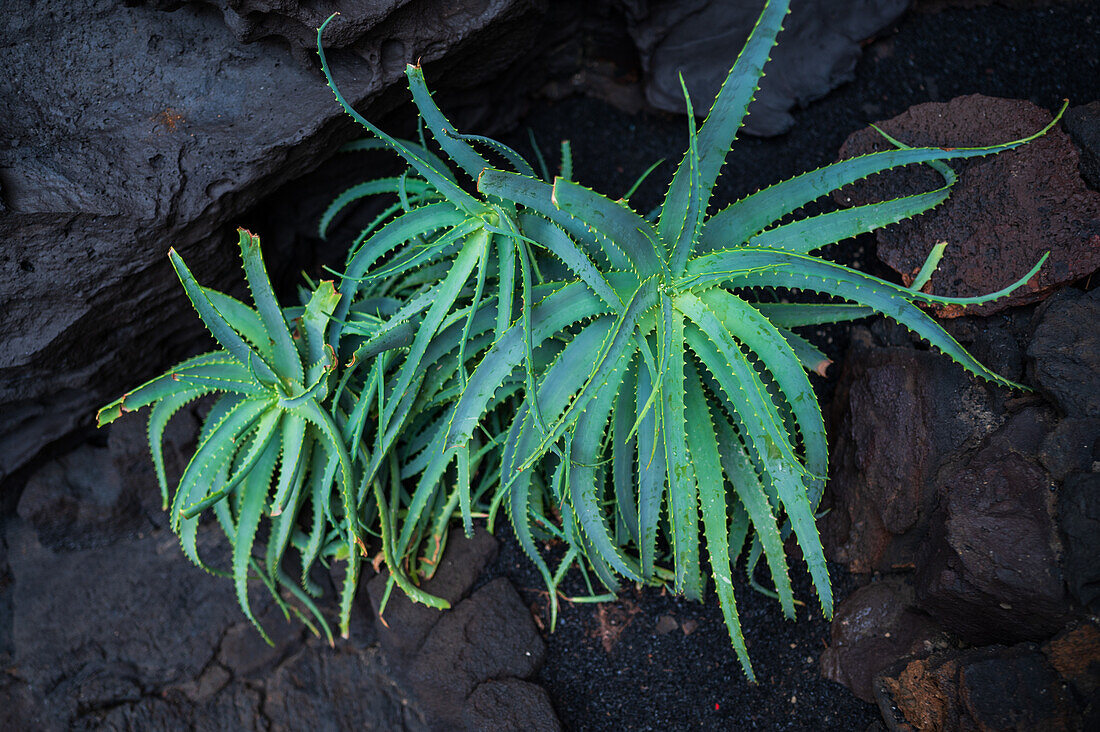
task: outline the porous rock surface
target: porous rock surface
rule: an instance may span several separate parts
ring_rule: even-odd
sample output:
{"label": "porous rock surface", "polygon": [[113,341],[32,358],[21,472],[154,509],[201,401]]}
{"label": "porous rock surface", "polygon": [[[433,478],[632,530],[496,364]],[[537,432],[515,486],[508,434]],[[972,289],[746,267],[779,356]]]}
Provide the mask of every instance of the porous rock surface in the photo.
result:
{"label": "porous rock surface", "polygon": [[543,665],[546,648],[529,611],[509,581],[499,577],[475,589],[475,583],[484,568],[497,554],[497,540],[479,527],[472,538],[465,539],[460,528],[451,529],[444,558],[436,576],[422,584],[425,590],[450,602],[453,608],[445,613],[414,603],[394,590],[383,609],[387,578],[382,574],[368,582],[367,591],[373,610],[387,621],[379,630],[380,642],[398,679],[407,687],[435,730],[557,730],[562,729],[545,690],[531,682]]}
{"label": "porous rock surface", "polygon": [[[882,579],[847,598],[838,608],[831,649],[823,655],[823,671],[862,695],[868,678],[849,669],[889,666],[894,655],[889,705],[879,696],[880,707],[896,706],[913,729],[994,714],[1001,697],[1029,686],[1004,712],[1026,726],[1080,719],[1083,707],[1071,696],[1060,696],[1063,683],[1030,643],[1044,642],[1098,606],[1100,578],[1095,559],[1100,542],[1100,506],[1096,498],[1098,426],[1092,406],[1100,387],[1096,340],[1100,335],[1100,290],[1064,289],[1037,307],[1018,308],[990,317],[964,317],[946,322],[947,330],[981,361],[1008,378],[1034,385],[1035,393],[1013,391],[972,378],[947,359],[921,350],[904,330],[879,321],[855,328],[833,407],[832,509],[821,523],[827,554],[857,572],[884,575]],[[915,613],[946,633],[945,644],[986,646],[973,651],[922,649],[882,641],[902,612]],[[1081,663],[1100,665],[1100,649],[1088,646]],[[862,597],[871,592],[883,595],[875,611]],[[1003,728],[985,717],[976,728]],[[980,697],[986,700],[973,709],[961,707]],[[859,618],[855,633],[842,624]],[[938,700],[911,701],[925,693]],[[997,678],[1013,680],[993,689]]]}
{"label": "porous rock surface", "polygon": [[[200,346],[201,329],[165,256],[170,245],[178,250],[203,284],[220,288],[239,281],[237,259],[231,241],[234,219],[284,182],[308,171],[355,132],[304,49],[320,14],[341,10],[330,29],[335,73],[347,98],[376,119],[404,98],[402,91],[381,95],[400,81],[405,63],[420,59],[432,86],[496,117],[516,104],[493,104],[491,80],[541,40],[535,5],[527,0],[364,2],[341,0],[325,3],[215,3],[155,3],[173,11],[106,0],[10,0],[0,27],[0,122],[0,311],[5,341],[0,357],[0,480],[25,463],[46,444],[90,422],[96,408]],[[269,262],[293,259],[268,250]],[[279,282],[288,274],[275,265],[271,274]]]}
{"label": "porous rock surface", "polygon": [[968,650],[945,650],[901,660],[875,678],[876,698],[890,730],[956,729],[961,730],[1086,730],[1095,728],[1100,719],[1100,708],[1096,693],[1100,685],[1100,629],[1094,621],[1084,621],[1041,645],[1027,643],[1010,646],[991,646]]}
{"label": "porous rock surface", "polygon": [[[390,627],[378,622],[368,599],[386,584],[384,576],[365,583],[353,610],[350,640],[337,639],[334,647],[310,634],[298,620],[287,621],[256,581],[250,589],[254,612],[274,642],[269,646],[240,612],[231,582],[205,574],[186,559],[164,521],[145,444],[143,420],[132,415],[111,426],[107,445],[85,445],[67,457],[46,464],[29,479],[16,515],[0,522],[0,670],[0,729],[181,729],[560,730],[546,691],[531,681],[543,662],[546,647],[513,587],[503,577],[474,589],[481,568],[496,552],[496,540],[481,530],[471,541],[452,534],[439,572],[425,587],[452,600],[455,609],[445,613],[410,603],[396,590],[384,615]],[[166,455],[170,480],[179,476],[193,442],[194,415],[186,409],[168,434]],[[228,549],[216,525],[200,528],[199,554],[216,566],[224,566]],[[323,572],[314,578],[327,588],[320,607],[333,617],[335,585]],[[103,519],[116,510],[124,519],[113,525]]]}
{"label": "porous rock surface", "polygon": [[[743,131],[765,137],[782,133],[793,127],[792,107],[805,105],[853,78],[862,43],[897,21],[909,6],[911,0],[794,0],[752,106]],[[759,16],[761,3],[726,2],[722,0],[679,0],[675,2],[652,2],[648,0],[616,0],[626,11],[629,33],[637,45],[645,79],[645,97],[649,104],[664,111],[684,113],[685,105],[680,79],[681,72],[697,114],[705,114]]]}
{"label": "porous rock surface", "polygon": [[[912,282],[935,243],[947,242],[945,253],[926,290],[936,294],[965,297],[981,295],[1004,288],[1022,277],[1049,251],[1049,257],[1037,275],[1008,297],[978,306],[935,306],[938,317],[994,313],[1007,307],[1038,301],[1060,287],[1084,277],[1100,267],[1100,193],[1087,188],[1079,173],[1077,149],[1067,134],[1056,126],[1042,137],[1015,149],[993,156],[949,163],[960,175],[947,201],[931,211],[876,231],[878,257],[901,275],[906,283]],[[970,95],[942,103],[923,103],[877,126],[906,145],[958,148],[994,145],[1034,135],[1051,121],[1053,114],[1025,101]],[[910,166],[877,175],[834,193],[832,198],[843,206],[856,206],[942,188],[943,178],[926,166]],[[852,133],[838,155],[843,159],[893,147],[871,127]]]}
{"label": "porous rock surface", "polygon": [[[8,567],[6,582],[0,579],[0,699],[0,729],[216,729],[269,730],[361,728],[383,730],[423,730],[427,722],[392,678],[367,616],[356,615],[352,640],[333,647],[309,634],[298,621],[288,622],[266,596],[262,585],[250,587],[255,612],[274,642],[269,646],[239,612],[231,581],[210,576],[189,563],[165,524],[144,442],[144,421],[132,416],[112,426],[107,446],[87,445],[61,461],[47,464],[29,480],[16,515],[0,523],[0,568]],[[170,477],[178,477],[192,433],[180,426],[169,433],[167,456]],[[216,565],[223,564],[228,548],[215,525],[199,531],[199,553]],[[104,523],[103,517],[117,509],[126,517],[115,526]],[[196,424],[195,416],[185,413],[184,423]]]}

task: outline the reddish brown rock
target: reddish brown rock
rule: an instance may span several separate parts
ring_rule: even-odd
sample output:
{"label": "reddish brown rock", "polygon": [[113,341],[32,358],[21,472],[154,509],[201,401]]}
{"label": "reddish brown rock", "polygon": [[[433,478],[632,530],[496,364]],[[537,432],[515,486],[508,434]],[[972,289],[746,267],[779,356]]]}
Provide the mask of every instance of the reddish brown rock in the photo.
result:
{"label": "reddish brown rock", "polygon": [[[823,540],[830,558],[846,564],[851,572],[861,573],[898,571],[912,568],[935,499],[934,480],[940,465],[960,446],[974,446],[1004,420],[996,411],[995,394],[940,355],[904,347],[872,347],[851,349],[835,394],[830,491],[831,510],[822,521]],[[861,336],[857,329],[852,342],[859,343]]]}
{"label": "reddish brown rock", "polygon": [[860,698],[870,703],[874,702],[873,680],[876,675],[902,657],[920,651],[930,651],[940,633],[928,617],[912,608],[915,593],[907,582],[895,575],[862,587],[847,597],[838,608],[832,625],[830,646],[821,653],[820,664],[822,675],[849,688]]}
{"label": "reddish brown rock", "polygon": [[1096,694],[1100,686],[1100,627],[1092,620],[1068,628],[1041,648],[1030,642],[1009,647],[998,645],[964,651],[950,650],[903,659],[879,675],[874,682],[876,699],[890,730],[1078,730],[1095,729],[1100,717]]}
{"label": "reddish brown rock", "polygon": [[928,537],[917,559],[916,584],[919,606],[963,640],[974,644],[1047,638],[1066,623],[1068,608],[1060,567],[1050,477],[1040,466],[1007,447],[1024,441],[1029,414],[1012,419],[998,436],[1003,439],[979,452],[964,468],[950,474],[938,490],[939,503],[929,522]]}
{"label": "reddish brown rock", "polygon": [[1044,645],[1043,649],[1052,665],[1062,676],[1076,685],[1083,694],[1090,695],[1100,688],[1100,626],[1095,619],[1089,619],[1081,624],[1068,629]]}
{"label": "reddish brown rock", "polygon": [[995,646],[966,651],[948,650],[927,657],[900,661],[876,679],[877,700],[890,730],[970,730],[986,732],[1011,729],[1032,730],[1061,730],[1080,729],[1082,710],[1062,680],[1033,643],[1013,647]]}
{"label": "reddish brown rock", "polygon": [[[1041,271],[1011,297],[965,310],[966,314],[989,314],[1013,305],[1038,301],[1059,287],[1093,273],[1100,265],[1100,194],[1087,189],[1078,172],[1078,151],[1068,136],[1057,127],[1038,140],[999,155],[951,163],[960,176],[947,202],[929,212],[878,231],[878,257],[911,283],[935,242],[948,242],[943,259],[929,286],[932,293],[954,296],[976,296],[1003,288],[1023,276],[1047,251],[1051,254]],[[878,125],[892,136],[911,146],[974,147],[1005,142],[1031,135],[1051,121],[1051,113],[1028,102],[970,95],[944,103],[925,103]],[[912,166],[872,177],[834,194],[835,201],[846,206],[861,205],[941,187],[943,179],[926,166]],[[876,132],[868,127],[851,135],[840,150],[841,159],[892,147]],[[938,317],[955,317],[965,312],[958,306],[936,307]]]}

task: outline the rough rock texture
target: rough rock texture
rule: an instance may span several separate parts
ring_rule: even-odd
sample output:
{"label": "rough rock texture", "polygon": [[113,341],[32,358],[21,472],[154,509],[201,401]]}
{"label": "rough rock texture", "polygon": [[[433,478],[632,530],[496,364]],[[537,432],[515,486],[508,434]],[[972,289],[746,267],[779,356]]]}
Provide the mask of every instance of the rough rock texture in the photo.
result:
{"label": "rough rock texture", "polygon": [[[376,644],[353,648],[344,642],[337,650],[306,636],[298,622],[288,622],[271,606],[259,616],[277,645],[269,648],[241,616],[230,583],[209,576],[187,563],[171,533],[160,532],[94,549],[59,554],[40,544],[29,526],[17,522],[8,526],[14,577],[14,637],[10,683],[17,699],[28,699],[40,721],[39,729],[63,729],[78,726],[137,728],[219,727],[231,719],[234,729],[297,729],[327,722],[332,728],[368,724],[374,729],[423,729],[423,720],[392,681]],[[207,533],[199,547],[210,557],[225,550]],[[262,599],[262,588],[253,588],[253,598]]]}
{"label": "rough rock texture", "polygon": [[[172,3],[173,13],[146,7],[126,7],[114,0],[11,0],[0,33],[0,128],[4,132],[0,150],[0,309],[6,336],[0,363],[0,479],[17,469],[47,444],[91,420],[95,408],[199,346],[201,330],[164,255],[170,245],[178,249],[203,283],[221,288],[240,279],[227,224],[285,181],[307,172],[353,133],[315,66],[294,60],[284,39],[306,42],[296,28],[313,22],[316,4],[253,3],[267,14],[258,16],[240,3],[222,3],[227,18],[241,9],[241,37],[267,37],[267,20],[279,19],[282,37],[243,43],[206,4]],[[487,82],[542,41],[534,3],[526,0],[363,2],[328,2],[322,12],[343,11],[331,26],[335,72],[347,97],[376,118],[405,97],[398,91],[383,98],[382,92],[400,80],[405,61],[422,59],[432,88],[460,95],[482,115],[499,115],[516,104],[491,104],[493,90],[511,94],[516,84],[494,87]]]}
{"label": "rough rock texture", "polygon": [[830,646],[822,652],[819,662],[823,676],[846,686],[863,700],[874,703],[873,677],[902,656],[933,649],[941,633],[928,617],[913,608],[914,590],[904,579],[891,576],[856,590],[839,605],[833,620]]}
{"label": "rough rock texture", "polygon": [[1059,512],[1062,529],[1064,533],[1065,551],[1063,559],[1063,571],[1070,591],[1077,600],[1093,612],[1100,612],[1100,570],[1097,560],[1100,555],[1100,473],[1094,471],[1089,474],[1077,474],[1066,480],[1059,494]]}
{"label": "rough rock texture", "polygon": [[[820,523],[828,555],[858,572],[910,572],[915,593],[912,604],[957,641],[978,644],[1046,640],[1086,607],[1095,608],[1100,598],[1100,573],[1094,560],[1100,550],[1100,505],[1096,497],[1098,425],[1092,406],[1100,389],[1100,368],[1094,363],[1100,326],[1095,307],[1100,294],[1072,289],[1061,291],[1036,308],[1019,308],[992,316],[958,318],[945,323],[952,335],[979,359],[1007,377],[1033,384],[1035,393],[1015,392],[975,380],[947,359],[919,349],[904,330],[878,320],[854,329],[833,405],[832,510]],[[844,670],[844,648],[839,645],[823,669],[858,691],[859,677]],[[863,638],[881,636],[891,624],[888,610],[879,619],[867,614]],[[834,639],[856,646],[843,627],[834,626]]]}
{"label": "rough rock texture", "polygon": [[996,407],[1001,394],[989,390],[942,356],[900,345],[878,346],[870,331],[856,327],[836,391],[830,492],[837,504],[822,523],[824,539],[835,560],[846,563],[851,571],[859,573],[897,571],[912,568],[936,499],[936,477],[954,448],[972,448],[1004,422]]}
{"label": "rough rock texture", "polygon": [[1100,377],[1100,290],[1095,289],[1083,296],[1070,290],[1051,298],[1040,313],[1033,340],[1027,350],[1031,366],[1029,372],[1043,392],[1052,398],[1063,414],[1073,417],[1100,418],[1100,392],[1097,388]]}
{"label": "rough rock texture", "polygon": [[[0,729],[236,729],[251,730],[316,728],[425,729],[428,723],[393,680],[366,616],[355,616],[353,642],[340,642],[335,650],[307,633],[299,622],[288,622],[258,586],[251,589],[255,611],[275,644],[269,647],[241,614],[230,582],[209,576],[189,563],[161,519],[160,501],[146,454],[132,453],[144,429],[140,418],[130,417],[113,425],[106,446],[89,445],[31,475],[18,515],[0,521],[0,669]],[[227,548],[215,526],[200,531],[199,550],[215,564],[224,564]],[[169,474],[182,468],[180,456],[189,435],[175,428],[169,434]],[[106,523],[106,514],[124,508],[118,527]],[[128,460],[142,469],[127,471]]]}
{"label": "rough rock texture", "polygon": [[[993,157],[951,163],[960,176],[948,200],[933,211],[876,232],[878,257],[911,283],[935,242],[948,242],[944,256],[929,286],[932,293],[957,296],[973,296],[995,291],[1021,278],[1049,250],[1050,256],[1039,273],[1010,297],[964,310],[968,314],[990,314],[1006,307],[1039,300],[1059,287],[1089,275],[1100,266],[1100,193],[1087,189],[1078,172],[1078,152],[1067,134],[1056,128],[1030,144]],[[946,102],[916,105],[900,116],[878,124],[887,133],[911,146],[972,147],[1009,141],[1031,135],[1049,123],[1052,114],[1028,102],[972,95]],[[942,187],[942,179],[928,167],[911,167],[878,175],[833,194],[835,202],[852,207]],[[843,159],[891,147],[874,129],[866,128],[851,134],[838,155]],[[936,314],[944,318],[962,315],[960,306],[936,307]]]}
{"label": "rough rock texture", "polygon": [[1029,373],[1041,391],[1050,396],[1066,417],[1045,437],[1038,456],[1056,478],[1065,480],[1058,495],[1058,515],[1064,538],[1063,566],[1069,589],[1077,600],[1094,611],[1100,608],[1100,566],[1096,561],[1100,547],[1100,440],[1100,290],[1095,289],[1085,295],[1069,289],[1052,297],[1037,311],[1034,338],[1028,347]]}
{"label": "rough rock texture", "polygon": [[545,716],[532,716],[532,710],[551,709],[551,703],[546,691],[539,685],[511,678],[498,681],[494,680],[481,683],[470,696],[463,709],[462,723],[470,730],[505,731],[555,732],[561,728],[556,719]]}
{"label": "rough rock texture", "polygon": [[1100,190],[1100,99],[1085,105],[1069,108],[1063,120],[1063,126],[1080,151],[1079,170],[1082,177],[1093,190]]}
{"label": "rough rock texture", "polygon": [[[377,577],[367,584],[367,591],[372,609],[392,629],[380,635],[380,642],[387,655],[396,658],[410,658],[419,650],[432,628],[444,614],[425,605],[413,602],[401,593],[391,593],[384,609],[382,605],[387,582],[385,577]],[[453,607],[469,594],[482,568],[497,555],[497,541],[484,530],[478,529],[470,539],[465,539],[460,530],[452,530],[440,567],[435,576],[423,585],[426,591],[449,602]],[[400,618],[400,622],[389,623],[391,615]]]}
{"label": "rough rock texture", "polygon": [[[479,527],[472,539],[465,539],[457,527],[450,534],[442,563],[434,578],[424,583],[424,589],[451,602],[453,609],[443,612],[413,603],[397,592],[392,593],[382,615],[387,625],[379,629],[379,638],[391,665],[413,694],[434,728],[480,730],[561,729],[545,690],[524,680],[534,678],[544,662],[545,647],[530,614],[509,581],[500,577],[471,592],[478,575],[497,554],[496,540]],[[386,577],[381,575],[368,583],[367,591],[376,614],[385,593]]]}
{"label": "rough rock texture", "polygon": [[[744,128],[750,134],[766,136],[784,133],[795,124],[789,110],[796,105],[804,106],[852,78],[861,52],[861,43],[896,22],[909,6],[909,0],[795,0],[784,28]],[[617,0],[627,11],[628,29],[638,47],[645,76],[646,101],[659,109],[681,113],[686,109],[679,77],[682,73],[697,114],[705,114],[756,21],[762,4],[721,2],[716,0],[680,0],[676,2],[651,2],[647,0]]]}
{"label": "rough rock texture", "polygon": [[1100,718],[1100,626],[1094,618],[1071,626],[1044,645],[1043,650],[1051,664],[1061,677],[1067,680],[1079,701],[1086,706],[1086,729],[1093,729]]}
{"label": "rough rock texture", "polygon": [[[155,493],[156,480],[149,452],[145,418],[133,417],[118,422],[109,432],[104,447],[85,443],[72,452],[46,464],[29,478],[22,492],[17,510],[18,515],[34,527],[40,542],[54,550],[73,550],[94,547],[167,526],[166,516]],[[175,483],[190,457],[199,423],[191,410],[182,410],[169,424],[163,441],[167,476]]]}
{"label": "rough rock texture", "polygon": [[877,701],[890,730],[958,729],[963,730],[1078,730],[1093,729],[1100,716],[1095,692],[1100,686],[1100,631],[1093,621],[1070,628],[1042,647],[1029,643],[1007,647],[998,645],[965,651],[949,650],[902,659],[884,672],[875,680]]}
{"label": "rough rock texture", "polygon": [[964,641],[976,644],[1014,640],[1039,640],[1050,636],[1064,624],[1068,610],[1059,563],[1051,480],[1044,470],[1026,455],[1034,451],[1044,428],[1038,410],[1030,409],[1013,415],[987,446],[971,457],[964,466],[941,483],[938,506],[928,520],[928,536],[917,555],[915,576],[919,606]]}
{"label": "rough rock texture", "polygon": [[[384,615],[389,627],[377,622],[366,596],[378,601],[386,578],[370,580],[353,610],[351,640],[337,640],[335,648],[312,636],[298,620],[287,620],[257,582],[250,588],[253,610],[274,643],[267,644],[240,612],[231,581],[209,576],[188,562],[165,523],[143,439],[143,419],[133,414],[112,425],[105,446],[88,445],[39,469],[28,481],[17,515],[0,522],[0,699],[0,729],[64,729],[78,728],[291,730],[295,729],[476,730],[561,729],[546,692],[532,680],[544,661],[545,646],[526,607],[508,581],[500,577],[474,589],[480,572],[497,551],[496,540],[482,530],[467,541],[458,529],[451,537],[438,573],[425,587],[453,601],[454,610],[445,613],[414,604],[395,591]],[[167,434],[168,479],[177,478],[197,419],[186,408]],[[199,553],[215,566],[225,566],[228,546],[213,522],[199,529]],[[321,576],[328,588],[320,606],[330,617],[335,614],[333,583]],[[118,511],[117,525],[106,519]]]}

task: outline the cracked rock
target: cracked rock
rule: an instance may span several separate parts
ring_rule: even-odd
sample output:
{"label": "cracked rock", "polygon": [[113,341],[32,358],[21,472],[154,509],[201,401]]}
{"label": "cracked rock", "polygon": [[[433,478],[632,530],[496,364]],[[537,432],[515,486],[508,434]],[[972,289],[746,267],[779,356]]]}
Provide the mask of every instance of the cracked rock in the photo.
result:
{"label": "cracked rock", "polygon": [[335,650],[322,643],[313,641],[305,648],[291,657],[265,679],[266,696],[262,709],[272,732],[288,732],[305,729],[361,729],[383,731],[419,732],[428,729],[416,706],[411,704],[405,694],[394,682],[377,646],[357,650],[343,644]]}
{"label": "cracked rock", "polygon": [[[429,83],[444,99],[459,98],[466,106],[446,105],[464,126],[471,117],[504,124],[517,105],[500,102],[540,76],[534,63],[501,85],[501,72],[533,54],[542,39],[537,4],[524,0],[410,0],[394,3],[366,3],[350,0],[318,3],[156,2],[170,13],[142,3],[111,0],[8,0],[0,33],[0,124],[5,142],[0,147],[0,306],[7,336],[0,357],[0,481],[33,458],[43,447],[92,421],[96,408],[209,344],[165,256],[174,246],[204,285],[222,289],[241,284],[232,228],[242,215],[283,183],[309,172],[357,131],[334,100],[305,44],[319,14],[342,10],[331,26],[334,71],[348,100],[376,120],[408,96],[382,93],[402,81],[405,62],[422,60]],[[290,253],[268,250],[269,270],[276,283],[288,284],[299,272]]]}
{"label": "cracked rock", "polygon": [[[512,585],[500,577],[471,592],[478,575],[497,553],[496,540],[479,526],[469,540],[458,527],[451,529],[440,568],[431,579],[423,583],[424,590],[448,600],[452,607],[444,612],[413,603],[394,590],[384,611],[386,626],[378,626],[379,640],[393,669],[416,698],[432,730],[493,730],[560,729],[560,724],[543,689],[525,681],[534,678],[543,664],[546,648],[530,614]],[[368,583],[368,594],[376,613],[386,588],[386,575],[379,575]],[[508,697],[508,704],[491,703],[509,689],[516,689],[519,696]],[[488,683],[505,685],[483,688]]]}
{"label": "cracked rock", "polygon": [[511,678],[498,681],[487,681],[478,685],[468,699],[463,709],[462,721],[467,729],[489,732],[557,732],[562,729],[553,713],[550,699],[544,688],[536,684]]}

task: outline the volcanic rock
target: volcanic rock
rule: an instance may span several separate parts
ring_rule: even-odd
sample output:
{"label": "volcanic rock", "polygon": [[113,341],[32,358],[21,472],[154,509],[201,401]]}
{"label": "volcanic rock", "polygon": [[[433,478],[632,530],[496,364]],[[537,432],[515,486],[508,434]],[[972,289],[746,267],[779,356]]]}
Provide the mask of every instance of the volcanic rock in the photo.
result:
{"label": "volcanic rock", "polygon": [[1056,402],[1063,414],[1073,417],[1100,418],[1100,290],[1095,289],[1088,293],[1067,290],[1053,297],[1037,315],[1034,337],[1027,350],[1030,361],[1030,372],[1040,388]]}
{"label": "volcanic rock", "polygon": [[1093,190],[1100,190],[1100,99],[1085,105],[1070,108],[1064,117],[1063,126],[1080,151],[1079,171],[1082,177]]}
{"label": "volcanic rock", "polygon": [[[949,163],[960,175],[947,201],[929,212],[877,231],[878,257],[901,275],[905,283],[913,280],[935,242],[948,242],[944,256],[928,287],[935,294],[966,297],[986,294],[1003,288],[1025,275],[1048,251],[1051,255],[1037,275],[1007,298],[964,309],[967,314],[991,314],[1013,305],[1036,301],[1100,268],[1100,193],[1087,189],[1078,172],[1078,153],[1069,136],[1056,127],[1042,137],[1016,149],[989,157]],[[1052,115],[1028,102],[972,95],[946,102],[921,104],[877,126],[907,145],[961,148],[998,144],[1035,134],[1051,121]],[[836,203],[854,207],[942,187],[943,178],[926,166],[908,167],[880,174],[832,194]],[[852,133],[838,155],[843,159],[893,147],[872,128]],[[961,306],[935,306],[939,317],[955,317],[965,313]]]}
{"label": "volcanic rock", "polygon": [[1063,571],[1070,591],[1079,602],[1093,612],[1100,612],[1100,562],[1096,561],[1100,554],[1100,473],[1094,472],[1087,474],[1077,474],[1066,480],[1059,493],[1059,518],[1064,537]]}
{"label": "volcanic rock", "polygon": [[1022,434],[1036,426],[1035,410],[1014,415],[992,442],[940,483],[938,506],[928,522],[928,537],[916,559],[917,603],[945,628],[972,644],[1047,638],[1065,623],[1067,612],[1063,580],[1058,561],[1059,543],[1054,522],[1052,483],[1045,471],[1025,455],[1033,449]]}
{"label": "volcanic rock", "polygon": [[[1097,575],[1086,557],[1095,556],[1095,513],[1088,491],[1072,477],[1094,469],[1092,419],[1085,417],[1060,418],[1060,410],[1037,394],[1027,395],[974,379],[948,360],[905,344],[876,321],[869,330],[856,327],[834,401],[831,510],[820,522],[827,553],[858,573],[914,571],[916,605],[944,629],[972,644],[1044,639],[1064,625],[1074,608],[1063,584],[1066,579],[1078,600],[1094,603]],[[1047,394],[1059,394],[1081,414],[1096,388],[1075,344],[1088,342],[1087,312],[1075,312],[1080,333],[1063,338],[1051,323],[1092,302],[1091,295],[1069,289],[1032,313],[1025,309],[985,318],[961,318],[951,322],[950,330],[966,348],[1015,379],[1042,372]]]}
{"label": "volcanic rock", "polygon": [[[793,3],[790,12],[746,120],[745,133],[772,137],[793,127],[792,107],[805,105],[854,77],[854,70],[861,53],[861,43],[896,22],[909,6],[909,0],[805,0]],[[686,110],[680,79],[681,72],[697,114],[705,114],[759,16],[761,4],[723,2],[716,0],[682,0],[657,3],[646,0],[616,0],[627,12],[628,29],[638,48],[645,77],[645,96],[650,105],[665,111],[682,113]]]}
{"label": "volcanic rock", "polygon": [[833,621],[830,646],[821,653],[820,664],[822,675],[846,686],[863,700],[874,704],[873,678],[901,657],[915,652],[931,650],[940,632],[927,616],[913,608],[914,593],[910,584],[898,576],[889,576],[852,592],[838,607]]}
{"label": "volcanic rock", "polygon": [[[204,285],[224,289],[233,281],[240,289],[239,264],[229,237],[235,220],[278,186],[309,171],[355,133],[312,60],[306,65],[304,50],[321,11],[313,3],[219,2],[220,15],[206,3],[156,3],[174,10],[126,6],[114,0],[10,0],[0,32],[0,127],[5,133],[0,149],[0,241],[0,304],[6,343],[0,357],[0,480],[27,462],[44,446],[90,422],[96,408],[207,343],[165,255],[173,245]],[[530,59],[553,34],[540,34],[538,8],[527,0],[373,3],[337,0],[322,11],[341,10],[330,29],[334,72],[346,97],[375,120],[407,96],[382,92],[402,82],[405,62],[421,60],[432,89],[461,96],[469,115],[449,104],[448,111],[466,125],[472,115],[507,123],[499,96],[515,94],[516,85],[489,84],[519,58]],[[268,250],[269,271],[278,284],[295,274],[294,259]],[[509,77],[537,84],[537,72]]]}
{"label": "volcanic rock", "polygon": [[890,730],[942,729],[991,730],[1014,729],[1087,730],[1097,718],[1094,691],[1100,681],[1100,634],[1093,623],[1069,629],[1043,648],[1029,642],[1009,647],[998,645],[964,651],[950,650],[901,660],[876,678],[876,698]]}
{"label": "volcanic rock", "polygon": [[942,356],[901,346],[877,347],[866,329],[853,330],[853,347],[843,362],[845,366],[836,389],[830,491],[833,508],[822,521],[823,540],[832,559],[845,563],[853,573],[888,572],[912,568],[936,499],[936,476],[955,448],[973,447],[1004,422],[997,403],[1001,395],[991,391]]}
{"label": "volcanic rock", "polygon": [[[452,608],[443,612],[413,602],[398,591],[392,592],[380,618],[386,621],[378,627],[380,643],[396,676],[412,691],[432,728],[482,730],[561,729],[546,692],[525,680],[534,678],[544,662],[546,647],[528,610],[508,580],[500,577],[471,592],[474,584],[482,570],[497,554],[497,541],[480,527],[467,539],[458,527],[451,530],[441,564],[434,576],[422,584],[423,590],[450,601]],[[367,593],[376,614],[380,611],[388,577],[380,574],[367,584]],[[508,703],[496,703],[504,697]]]}

